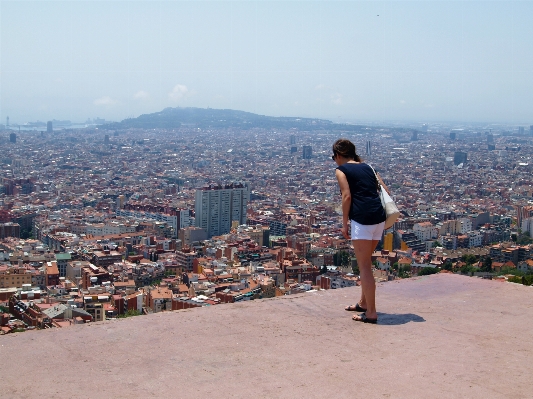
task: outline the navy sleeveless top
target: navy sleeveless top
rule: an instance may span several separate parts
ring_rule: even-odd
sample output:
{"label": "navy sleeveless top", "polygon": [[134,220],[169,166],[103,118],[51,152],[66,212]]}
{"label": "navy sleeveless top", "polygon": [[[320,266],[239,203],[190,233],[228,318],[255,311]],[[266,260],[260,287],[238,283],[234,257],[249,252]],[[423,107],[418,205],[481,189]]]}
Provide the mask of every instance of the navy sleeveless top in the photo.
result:
{"label": "navy sleeveless top", "polygon": [[386,214],[381,202],[379,194],[377,190],[378,186],[376,177],[371,167],[364,163],[346,163],[336,168],[344,173],[347,179],[350,188],[351,196],[351,204],[349,218],[362,225],[371,225],[378,224],[386,220]]}

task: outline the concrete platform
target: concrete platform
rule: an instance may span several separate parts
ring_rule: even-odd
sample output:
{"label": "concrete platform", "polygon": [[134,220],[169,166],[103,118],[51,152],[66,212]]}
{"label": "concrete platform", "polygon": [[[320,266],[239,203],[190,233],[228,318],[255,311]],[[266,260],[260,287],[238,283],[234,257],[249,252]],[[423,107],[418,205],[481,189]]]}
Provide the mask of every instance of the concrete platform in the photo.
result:
{"label": "concrete platform", "polygon": [[27,332],[0,337],[0,391],[3,398],[63,397],[68,398],[323,398],[533,398],[533,287],[446,274],[429,276],[380,284],[378,288],[379,325],[372,325],[351,321],[352,313],[344,310],[346,305],[355,303],[361,289],[357,287],[152,315],[52,330]]}

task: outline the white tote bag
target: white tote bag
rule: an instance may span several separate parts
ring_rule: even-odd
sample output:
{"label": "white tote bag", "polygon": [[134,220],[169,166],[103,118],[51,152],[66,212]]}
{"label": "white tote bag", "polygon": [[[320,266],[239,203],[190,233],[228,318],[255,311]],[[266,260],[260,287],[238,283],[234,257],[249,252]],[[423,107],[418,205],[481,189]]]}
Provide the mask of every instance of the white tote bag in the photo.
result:
{"label": "white tote bag", "polygon": [[400,213],[396,205],[385,189],[380,184],[380,195],[381,201],[386,213],[385,229],[392,227],[400,215]]}
{"label": "white tote bag", "polygon": [[373,170],[377,181],[379,194],[382,204],[386,214],[385,229],[392,227],[400,215],[400,213],[396,205],[393,200],[387,192],[380,183],[376,173],[372,166],[369,165]]}

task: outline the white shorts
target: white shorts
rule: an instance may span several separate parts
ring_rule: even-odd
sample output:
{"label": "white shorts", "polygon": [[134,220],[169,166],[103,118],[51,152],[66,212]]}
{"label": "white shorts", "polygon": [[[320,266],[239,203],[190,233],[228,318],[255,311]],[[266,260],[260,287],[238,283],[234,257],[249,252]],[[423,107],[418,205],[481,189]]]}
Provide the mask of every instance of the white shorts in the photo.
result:
{"label": "white shorts", "polygon": [[351,221],[351,240],[381,240],[385,222],[382,222],[378,224],[370,225],[363,225],[358,223],[353,220],[349,220]]}

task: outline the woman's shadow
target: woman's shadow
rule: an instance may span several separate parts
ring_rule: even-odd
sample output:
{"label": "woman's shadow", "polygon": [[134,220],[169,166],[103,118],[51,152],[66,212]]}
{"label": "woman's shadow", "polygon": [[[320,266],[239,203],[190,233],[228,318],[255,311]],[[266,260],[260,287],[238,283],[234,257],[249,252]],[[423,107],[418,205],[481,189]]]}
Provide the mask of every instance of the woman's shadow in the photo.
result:
{"label": "woman's shadow", "polygon": [[426,320],[422,317],[415,314],[410,313],[404,314],[396,314],[382,313],[378,312],[378,324],[383,325],[398,325],[405,324],[411,322],[425,322]]}

